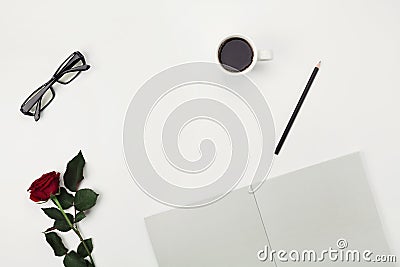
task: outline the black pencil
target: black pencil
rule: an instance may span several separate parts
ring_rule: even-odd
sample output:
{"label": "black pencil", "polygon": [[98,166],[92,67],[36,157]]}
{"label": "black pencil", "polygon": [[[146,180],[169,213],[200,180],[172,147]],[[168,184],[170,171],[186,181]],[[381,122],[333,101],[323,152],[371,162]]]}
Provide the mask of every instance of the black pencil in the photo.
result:
{"label": "black pencil", "polygon": [[311,75],[303,92],[293,112],[287,125],[275,150],[275,155],[278,155],[285,141],[294,122],[306,97],[315,78],[318,72],[320,67],[321,61],[319,61],[315,67]]}

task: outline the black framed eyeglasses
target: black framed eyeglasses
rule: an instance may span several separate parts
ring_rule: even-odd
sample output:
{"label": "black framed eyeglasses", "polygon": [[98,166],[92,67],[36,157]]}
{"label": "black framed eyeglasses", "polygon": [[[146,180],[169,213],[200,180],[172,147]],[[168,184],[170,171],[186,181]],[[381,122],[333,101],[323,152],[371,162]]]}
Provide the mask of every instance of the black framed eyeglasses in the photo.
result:
{"label": "black framed eyeglasses", "polygon": [[87,65],[84,57],[78,50],[69,56],[60,66],[56,71],[50,80],[41,86],[37,89],[25,100],[21,106],[20,111],[24,114],[30,116],[34,116],[35,121],[38,121],[40,118],[40,114],[53,100],[55,96],[55,92],[52,86],[57,82],[64,85],[69,83],[73,81],[81,72],[89,69],[91,65]]}

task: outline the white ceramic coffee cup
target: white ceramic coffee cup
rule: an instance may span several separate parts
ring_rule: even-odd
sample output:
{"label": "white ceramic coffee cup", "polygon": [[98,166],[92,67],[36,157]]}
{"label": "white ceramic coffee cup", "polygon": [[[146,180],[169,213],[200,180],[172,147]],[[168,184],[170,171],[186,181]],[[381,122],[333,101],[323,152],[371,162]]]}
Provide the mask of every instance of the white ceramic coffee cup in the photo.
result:
{"label": "white ceramic coffee cup", "polygon": [[[231,34],[220,41],[218,48],[216,53],[217,61],[220,64],[222,69],[226,72],[233,75],[238,75],[247,73],[252,70],[258,61],[268,61],[273,59],[273,57],[272,50],[257,50],[257,49],[254,43],[251,38],[248,37],[241,34]],[[232,39],[233,38],[239,38],[245,40],[250,46],[253,52],[253,56],[251,64],[245,69],[241,71],[237,71],[237,72],[230,71],[223,67],[222,64],[219,59],[219,54],[221,50],[220,48],[230,39]]]}

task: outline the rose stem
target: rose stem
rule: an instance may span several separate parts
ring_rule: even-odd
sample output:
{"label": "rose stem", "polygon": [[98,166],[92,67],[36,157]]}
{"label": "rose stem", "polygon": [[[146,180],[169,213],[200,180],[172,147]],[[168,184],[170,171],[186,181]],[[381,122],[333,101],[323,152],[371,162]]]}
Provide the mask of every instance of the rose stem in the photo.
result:
{"label": "rose stem", "polygon": [[68,224],[76,234],[79,238],[88,254],[93,267],[95,267],[94,261],[92,257],[91,253],[86,244],[81,234],[78,229],[74,227],[74,226],[71,222],[63,209],[56,196],[52,195],[51,194],[51,198],[57,206],[63,215],[66,220]]}

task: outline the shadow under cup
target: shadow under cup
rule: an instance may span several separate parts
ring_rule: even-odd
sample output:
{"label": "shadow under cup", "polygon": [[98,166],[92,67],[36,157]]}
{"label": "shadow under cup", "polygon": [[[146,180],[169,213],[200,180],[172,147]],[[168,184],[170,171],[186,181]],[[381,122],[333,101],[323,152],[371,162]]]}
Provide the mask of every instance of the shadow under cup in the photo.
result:
{"label": "shadow under cup", "polygon": [[244,71],[252,65],[254,58],[254,53],[253,49],[251,45],[248,41],[243,38],[239,37],[231,37],[222,42],[218,50],[218,60],[222,67],[229,72],[234,73],[239,73]]}

